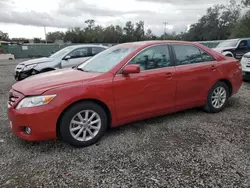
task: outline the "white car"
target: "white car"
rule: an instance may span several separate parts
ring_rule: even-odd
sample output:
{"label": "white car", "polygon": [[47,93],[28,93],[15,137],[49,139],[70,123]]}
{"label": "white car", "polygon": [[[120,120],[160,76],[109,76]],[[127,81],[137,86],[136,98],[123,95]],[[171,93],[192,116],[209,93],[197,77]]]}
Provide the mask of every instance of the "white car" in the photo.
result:
{"label": "white car", "polygon": [[246,80],[250,80],[250,52],[246,54],[242,57],[241,62],[243,74],[243,79]]}
{"label": "white car", "polygon": [[18,81],[39,73],[50,71],[63,68],[72,67],[80,64],[84,62],[91,57],[108,48],[108,47],[101,45],[72,45],[74,46],[69,46],[62,49],[48,57],[46,57],[25,61],[18,64],[15,69],[15,79]]}

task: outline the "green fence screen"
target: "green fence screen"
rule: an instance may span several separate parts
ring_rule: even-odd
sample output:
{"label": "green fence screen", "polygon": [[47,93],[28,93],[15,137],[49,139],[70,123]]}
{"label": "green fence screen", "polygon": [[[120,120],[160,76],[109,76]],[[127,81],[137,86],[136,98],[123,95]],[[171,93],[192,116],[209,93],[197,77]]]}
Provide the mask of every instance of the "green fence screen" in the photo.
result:
{"label": "green fence screen", "polygon": [[[23,58],[30,58],[47,57],[53,53],[69,45],[63,44],[62,45],[58,44],[28,44],[16,45],[10,44],[12,45],[2,45],[1,47],[3,52],[5,53],[9,53],[14,54],[14,55],[16,59]],[[197,42],[204,45],[210,48],[213,48],[217,46],[220,42],[221,41],[204,41],[200,42]],[[102,45],[111,46],[116,44],[104,44]]]}

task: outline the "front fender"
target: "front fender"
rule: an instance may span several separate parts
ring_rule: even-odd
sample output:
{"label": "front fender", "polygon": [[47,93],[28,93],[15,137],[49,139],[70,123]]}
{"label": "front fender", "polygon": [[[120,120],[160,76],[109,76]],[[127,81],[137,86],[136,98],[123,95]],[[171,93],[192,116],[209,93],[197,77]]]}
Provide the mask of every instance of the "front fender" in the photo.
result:
{"label": "front fender", "polygon": [[45,69],[52,68],[50,69],[55,69],[60,68],[60,63],[62,62],[58,61],[50,61],[52,62],[40,63],[34,68],[34,69],[39,72]]}

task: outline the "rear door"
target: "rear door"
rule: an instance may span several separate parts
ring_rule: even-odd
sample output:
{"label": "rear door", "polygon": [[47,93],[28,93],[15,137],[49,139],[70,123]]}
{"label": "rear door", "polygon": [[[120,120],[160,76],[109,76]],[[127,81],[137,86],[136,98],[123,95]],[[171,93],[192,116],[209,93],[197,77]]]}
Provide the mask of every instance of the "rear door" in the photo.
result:
{"label": "rear door", "polygon": [[176,105],[177,109],[184,109],[193,107],[199,105],[203,105],[204,101],[206,101],[207,94],[209,90],[213,84],[217,79],[219,73],[217,69],[217,63],[213,57],[195,46],[191,45],[176,44],[172,44],[173,53],[175,57],[176,69],[177,88]]}

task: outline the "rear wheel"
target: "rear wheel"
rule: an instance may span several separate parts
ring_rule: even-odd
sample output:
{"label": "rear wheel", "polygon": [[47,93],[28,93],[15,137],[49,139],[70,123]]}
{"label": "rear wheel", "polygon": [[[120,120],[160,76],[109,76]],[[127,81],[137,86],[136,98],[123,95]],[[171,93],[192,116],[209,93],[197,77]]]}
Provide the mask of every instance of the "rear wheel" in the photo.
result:
{"label": "rear wheel", "polygon": [[210,113],[216,113],[221,111],[224,109],[229,97],[229,87],[223,82],[218,82],[210,89],[209,94],[207,98],[207,102],[204,108],[204,110]]}
{"label": "rear wheel", "polygon": [[107,115],[103,108],[97,104],[93,102],[85,101],[87,102],[80,102],[74,105],[67,110],[63,115],[60,122],[60,135],[62,140],[67,143],[73,146],[78,147],[83,147],[91,145],[95,143],[102,137],[105,132],[107,128]]}

